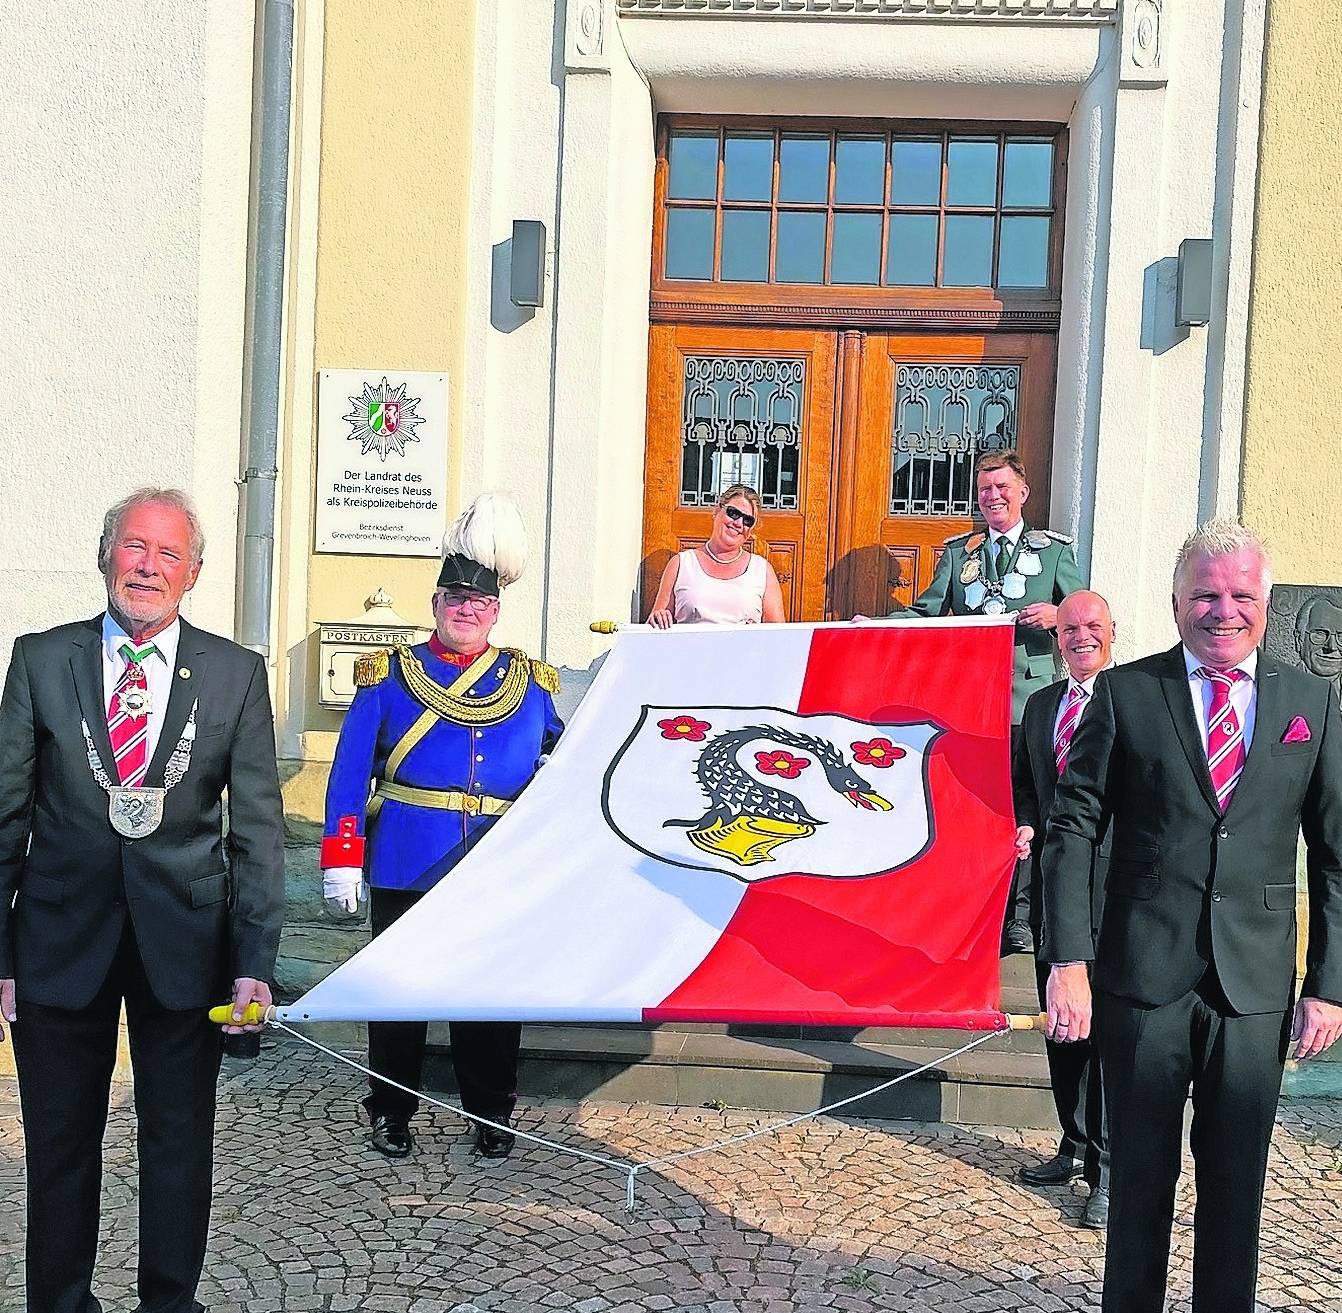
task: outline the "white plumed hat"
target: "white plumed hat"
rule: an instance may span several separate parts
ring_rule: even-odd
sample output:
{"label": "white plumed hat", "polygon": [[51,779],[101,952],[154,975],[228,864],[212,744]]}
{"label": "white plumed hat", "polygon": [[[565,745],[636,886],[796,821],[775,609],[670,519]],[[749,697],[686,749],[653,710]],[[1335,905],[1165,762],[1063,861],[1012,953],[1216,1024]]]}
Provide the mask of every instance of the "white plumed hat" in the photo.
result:
{"label": "white plumed hat", "polygon": [[486,493],[479,496],[448,528],[443,541],[443,564],[437,587],[461,586],[496,595],[523,574],[528,558],[527,534],[515,502],[505,494]]}

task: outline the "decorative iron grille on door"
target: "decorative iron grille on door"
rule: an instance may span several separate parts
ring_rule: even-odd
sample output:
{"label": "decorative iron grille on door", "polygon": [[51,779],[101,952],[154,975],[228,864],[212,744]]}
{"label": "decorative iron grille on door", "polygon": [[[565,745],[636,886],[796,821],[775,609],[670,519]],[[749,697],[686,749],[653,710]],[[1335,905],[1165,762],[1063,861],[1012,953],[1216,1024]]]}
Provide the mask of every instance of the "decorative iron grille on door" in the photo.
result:
{"label": "decorative iron grille on door", "polygon": [[971,514],[975,501],[973,465],[979,453],[1016,446],[1020,365],[921,363],[898,363],[892,421],[892,452],[889,515],[966,517]]}
{"label": "decorative iron grille on door", "polygon": [[804,360],[755,356],[685,356],[684,361],[684,388],[680,506],[712,506],[721,489],[739,481],[758,490],[764,508],[794,510],[798,507],[806,365]]}

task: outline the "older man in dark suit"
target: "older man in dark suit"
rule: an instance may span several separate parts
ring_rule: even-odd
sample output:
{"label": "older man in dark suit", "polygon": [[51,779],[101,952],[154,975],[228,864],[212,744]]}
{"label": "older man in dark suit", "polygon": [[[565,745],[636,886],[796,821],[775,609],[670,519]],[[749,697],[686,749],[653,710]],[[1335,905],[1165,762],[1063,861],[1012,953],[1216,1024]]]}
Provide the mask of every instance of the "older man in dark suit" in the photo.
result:
{"label": "older man in dark suit", "polygon": [[[1107,601],[1097,593],[1083,589],[1065,598],[1057,607],[1057,642],[1069,675],[1030,696],[1014,748],[1012,767],[1018,854],[1028,865],[1032,933],[1037,945],[1036,976],[1041,1006],[1046,1004],[1046,983],[1050,971],[1038,845],[1030,846],[1043,832],[1076,730],[1092,702],[1098,674],[1111,666],[1116,629]],[[1030,1185],[1063,1185],[1084,1174],[1091,1187],[1081,1218],[1083,1227],[1105,1229],[1109,1207],[1109,1156],[1098,1054],[1090,1040],[1067,1044],[1046,1041],[1051,1086],[1062,1133],[1058,1151],[1049,1161],[1021,1168],[1020,1177]],[[1107,829],[1104,838],[1093,848],[1089,874],[1092,933],[1098,933],[1108,864]]]}
{"label": "older man in dark suit", "polygon": [[[17,639],[0,706],[0,1012],[11,1027],[19,1079],[27,1168],[27,1308],[30,1313],[98,1313],[91,1283],[98,1242],[101,1153],[122,1003],[126,1011],[134,1075],[139,1157],[139,1308],[145,1313],[194,1313],[209,1226],[215,1093],[222,1038],[205,1014],[207,1006],[232,995],[235,1021],[250,1000],[268,1005],[283,906],[282,817],[266,671],[256,654],[188,625],[177,612],[200,570],[203,541],[190,501],[174,490],[145,489],[122,501],[107,514],[98,558],[109,596],[105,615]],[[227,790],[229,828],[223,837],[222,797]]]}
{"label": "older man in dark suit", "polygon": [[[1262,542],[1237,524],[1213,520],[1190,536],[1179,553],[1174,576],[1174,614],[1182,642],[1171,650],[1103,673],[1071,745],[1068,769],[1057,790],[1043,856],[1050,973],[1047,992],[1049,1037],[1071,1041],[1087,1038],[1091,1022],[1091,908],[1087,881],[1091,852],[1107,814],[1112,816],[1112,851],[1103,921],[1094,955],[1094,1009],[1111,1129],[1111,1211],[1103,1300],[1104,1313],[1158,1313],[1164,1304],[1184,1105],[1191,1085],[1197,1197],[1193,1274],[1194,1313],[1253,1313],[1267,1154],[1288,1046],[1300,1060],[1323,1052],[1342,1032],[1342,723],[1330,687],[1316,676],[1281,665],[1258,650],[1266,625],[1271,570]],[[1306,977],[1294,1009],[1296,851],[1302,830],[1307,845],[1310,916]]]}

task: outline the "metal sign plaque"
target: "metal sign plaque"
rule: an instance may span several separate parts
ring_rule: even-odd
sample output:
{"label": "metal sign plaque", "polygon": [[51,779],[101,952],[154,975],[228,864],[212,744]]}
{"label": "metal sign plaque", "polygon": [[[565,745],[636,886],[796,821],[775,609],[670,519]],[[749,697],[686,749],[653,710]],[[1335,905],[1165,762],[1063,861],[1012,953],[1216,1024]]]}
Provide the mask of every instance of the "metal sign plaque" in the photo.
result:
{"label": "metal sign plaque", "polygon": [[323,370],[319,374],[315,534],[316,552],[438,558],[447,521],[447,444],[448,394],[446,374],[381,370]]}

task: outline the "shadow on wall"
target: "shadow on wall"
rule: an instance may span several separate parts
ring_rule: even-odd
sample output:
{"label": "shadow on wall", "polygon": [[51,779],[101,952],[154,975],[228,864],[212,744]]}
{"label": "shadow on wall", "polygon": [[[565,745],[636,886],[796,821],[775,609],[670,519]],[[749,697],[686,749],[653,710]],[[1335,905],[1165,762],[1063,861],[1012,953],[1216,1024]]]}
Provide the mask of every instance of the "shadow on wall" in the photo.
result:
{"label": "shadow on wall", "polygon": [[1144,273],[1141,337],[1140,346],[1159,356],[1189,337],[1189,328],[1176,323],[1176,301],[1178,262],[1176,257],[1164,257],[1147,267]]}

